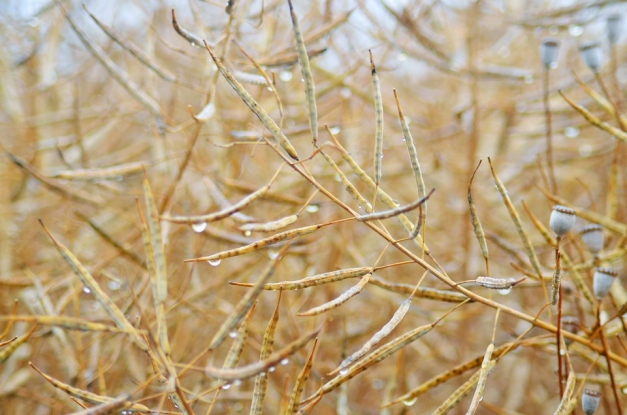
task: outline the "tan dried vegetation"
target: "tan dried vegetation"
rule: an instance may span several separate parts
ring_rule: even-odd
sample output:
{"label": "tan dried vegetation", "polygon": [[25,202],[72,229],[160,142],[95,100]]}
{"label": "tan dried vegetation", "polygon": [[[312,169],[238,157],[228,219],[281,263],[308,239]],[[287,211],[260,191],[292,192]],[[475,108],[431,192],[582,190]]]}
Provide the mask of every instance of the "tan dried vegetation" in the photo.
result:
{"label": "tan dried vegetation", "polygon": [[627,294],[623,287],[627,231],[627,138],[624,95],[627,74],[625,42],[621,40],[622,6],[608,1],[536,2],[491,0],[395,2],[384,0],[331,1],[247,0],[174,2],[174,10],[162,2],[8,2],[0,27],[0,414],[116,413],[253,414],[580,414],[583,387],[603,392],[598,413],[621,414],[627,390]]}

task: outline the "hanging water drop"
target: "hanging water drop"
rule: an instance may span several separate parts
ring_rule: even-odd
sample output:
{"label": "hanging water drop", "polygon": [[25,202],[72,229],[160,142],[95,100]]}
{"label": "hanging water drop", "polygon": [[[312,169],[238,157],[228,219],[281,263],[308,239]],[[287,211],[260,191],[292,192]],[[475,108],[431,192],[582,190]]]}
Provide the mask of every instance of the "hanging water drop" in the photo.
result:
{"label": "hanging water drop", "polygon": [[237,332],[236,331],[232,331],[229,333],[229,337],[231,338],[235,338],[237,336]]}
{"label": "hanging water drop", "polygon": [[83,292],[87,294],[90,294],[91,292],[90,288],[89,288],[85,286],[84,288],[83,286]]}
{"label": "hanging water drop", "polygon": [[215,260],[208,260],[207,262],[211,265],[215,267],[218,266],[221,262],[221,260],[219,259]]}
{"label": "hanging water drop", "polygon": [[231,385],[232,384],[227,384],[229,383],[225,384],[221,387],[221,389],[226,390],[230,389]]}
{"label": "hanging water drop", "polygon": [[289,82],[292,78],[293,76],[291,72],[289,71],[282,71],[279,75],[279,79],[284,82]]}
{"label": "hanging water drop", "polygon": [[249,236],[253,233],[250,231],[245,231],[244,234],[247,238]]}
{"label": "hanging water drop", "polygon": [[417,401],[417,397],[414,398],[409,400],[402,401],[403,405],[410,407],[414,405]]}
{"label": "hanging water drop", "polygon": [[501,295],[507,295],[512,291],[512,287],[508,287],[510,288],[497,290],[497,292]]}
{"label": "hanging water drop", "polygon": [[344,368],[345,369],[341,369],[339,372],[340,375],[344,375],[348,373],[348,369]]}
{"label": "hanging water drop", "polygon": [[320,206],[316,204],[310,204],[304,209],[309,213],[315,213],[319,210]]}
{"label": "hanging water drop", "polygon": [[277,369],[273,366],[269,368],[268,371],[272,373],[273,372]]}
{"label": "hanging water drop", "polygon": [[283,365],[287,365],[289,363],[289,359],[285,358],[286,359],[281,360],[280,364]]}
{"label": "hanging water drop", "polygon": [[199,233],[203,232],[206,228],[207,227],[207,223],[203,222],[198,222],[200,223],[195,223],[191,225],[192,228],[194,232]]}

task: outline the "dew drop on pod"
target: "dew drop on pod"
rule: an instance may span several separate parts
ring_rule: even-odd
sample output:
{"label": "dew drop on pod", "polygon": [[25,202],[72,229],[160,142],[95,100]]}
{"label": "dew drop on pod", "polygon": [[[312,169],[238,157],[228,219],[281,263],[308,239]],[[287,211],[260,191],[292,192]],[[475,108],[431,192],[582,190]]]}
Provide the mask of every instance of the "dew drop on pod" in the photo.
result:
{"label": "dew drop on pod", "polygon": [[594,73],[598,73],[602,65],[602,53],[600,45],[598,42],[585,42],[580,45],[580,51],[583,59],[585,63]]}
{"label": "dew drop on pod", "polygon": [[547,70],[551,68],[553,64],[557,63],[557,58],[559,50],[559,42],[554,38],[545,38],[541,40],[540,51],[540,55],[541,61],[544,66]]}
{"label": "dew drop on pod", "polygon": [[598,407],[600,401],[601,393],[598,391],[588,389],[584,389],[582,396],[582,409],[586,415],[593,415]]}
{"label": "dew drop on pod", "polygon": [[599,253],[603,249],[604,241],[604,237],[603,226],[596,224],[592,224],[584,227],[580,232],[581,239],[585,246],[591,253],[595,255]]}
{"label": "dew drop on pod", "polygon": [[560,205],[555,205],[551,213],[549,223],[550,227],[555,234],[559,237],[561,237],[570,231],[573,227],[575,223],[576,218],[574,210],[564,206]]}
{"label": "dew drop on pod", "polygon": [[595,297],[599,300],[606,296],[615,280],[618,274],[616,271],[610,268],[596,268],[593,278],[593,289]]}
{"label": "dew drop on pod", "polygon": [[622,28],[622,18],[620,14],[613,14],[608,17],[606,22],[607,24],[606,28],[607,30],[607,36],[610,44],[616,44],[620,36]]}

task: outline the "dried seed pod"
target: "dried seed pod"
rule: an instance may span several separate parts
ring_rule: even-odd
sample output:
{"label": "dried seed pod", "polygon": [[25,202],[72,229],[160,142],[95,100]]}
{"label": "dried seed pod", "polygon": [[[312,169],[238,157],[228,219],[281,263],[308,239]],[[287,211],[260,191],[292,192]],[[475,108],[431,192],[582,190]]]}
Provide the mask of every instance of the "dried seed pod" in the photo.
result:
{"label": "dried seed pod", "polygon": [[599,391],[592,390],[588,389],[584,389],[582,396],[582,409],[586,415],[590,415],[594,414],[600,402],[601,394]]}
{"label": "dried seed pod", "polygon": [[580,45],[580,51],[583,59],[585,63],[594,73],[598,73],[602,65],[602,53],[599,42],[585,42]]}
{"label": "dried seed pod", "polygon": [[604,237],[603,228],[601,225],[593,224],[584,227],[580,232],[581,239],[582,241],[590,252],[595,255],[603,249],[604,241]]}
{"label": "dried seed pod", "polygon": [[576,220],[575,211],[567,207],[560,205],[555,205],[551,213],[549,223],[550,227],[557,236],[560,237],[564,235],[570,231],[574,225]]}
{"label": "dried seed pod", "polygon": [[613,14],[608,17],[606,22],[607,36],[610,44],[616,44],[620,36],[622,27],[622,16],[619,14]]}
{"label": "dried seed pod", "polygon": [[616,271],[610,268],[596,268],[593,278],[593,290],[595,295],[598,300],[602,299],[608,293],[618,274]]}
{"label": "dried seed pod", "polygon": [[551,67],[557,62],[557,58],[559,50],[559,42],[554,38],[544,38],[541,42],[540,49],[540,53],[541,61],[544,66],[546,70],[551,69]]}
{"label": "dried seed pod", "polygon": [[488,277],[482,276],[476,277],[475,283],[483,287],[491,289],[504,290],[510,289],[517,284],[521,282],[525,279],[524,277],[520,279],[510,278],[504,278],[506,279]]}

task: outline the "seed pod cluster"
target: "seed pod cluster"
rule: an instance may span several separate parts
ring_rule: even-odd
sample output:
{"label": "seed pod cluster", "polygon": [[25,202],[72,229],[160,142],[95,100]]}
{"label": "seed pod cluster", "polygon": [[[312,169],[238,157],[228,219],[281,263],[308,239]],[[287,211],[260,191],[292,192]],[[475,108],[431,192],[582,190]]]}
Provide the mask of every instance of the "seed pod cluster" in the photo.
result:
{"label": "seed pod cluster", "polygon": [[610,44],[612,45],[616,44],[620,36],[622,28],[622,18],[620,14],[613,14],[608,17],[606,22],[607,36]]}
{"label": "seed pod cluster", "polygon": [[545,38],[541,40],[540,51],[540,55],[541,61],[547,71],[549,69],[557,63],[557,58],[559,50],[559,42],[554,38]]}
{"label": "seed pod cluster", "polygon": [[602,65],[602,53],[600,45],[598,42],[585,42],[580,45],[580,51],[583,59],[585,63],[594,73],[598,73]]}
{"label": "seed pod cluster", "polygon": [[567,207],[560,205],[555,205],[551,213],[549,223],[550,227],[555,234],[559,237],[561,237],[570,231],[573,227],[575,223],[576,218],[575,211]]}
{"label": "seed pod cluster", "polygon": [[582,396],[582,409],[586,415],[592,415],[595,413],[598,406],[600,402],[601,394],[599,391],[592,390],[588,389],[584,389]]}
{"label": "seed pod cluster", "polygon": [[596,297],[599,300],[606,296],[615,280],[618,274],[614,269],[608,268],[596,268],[593,278],[593,290]]}
{"label": "seed pod cluster", "polygon": [[591,253],[595,255],[599,253],[603,248],[604,243],[604,239],[603,226],[595,224],[591,224],[584,227],[580,232],[581,239],[585,246]]}

